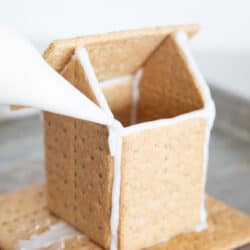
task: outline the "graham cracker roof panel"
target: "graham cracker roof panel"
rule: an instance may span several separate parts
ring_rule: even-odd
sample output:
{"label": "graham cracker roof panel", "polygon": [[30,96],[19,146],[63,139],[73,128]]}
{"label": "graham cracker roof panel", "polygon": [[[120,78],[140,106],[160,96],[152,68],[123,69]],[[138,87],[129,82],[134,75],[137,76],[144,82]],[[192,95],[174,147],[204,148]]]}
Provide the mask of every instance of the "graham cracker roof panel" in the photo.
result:
{"label": "graham cracker roof panel", "polygon": [[191,25],[183,25],[159,27],[148,29],[134,30],[118,32],[114,32],[105,34],[85,36],[76,38],[59,40],[52,42],[45,52],[44,57],[49,64],[57,71],[61,71],[68,62],[73,54],[76,47],[87,47],[91,62],[93,64],[98,80],[102,81],[116,77],[133,73],[140,67],[151,53],[156,49],[166,36],[168,34],[178,30],[186,31],[190,36],[194,35],[199,29],[198,25],[193,24]]}

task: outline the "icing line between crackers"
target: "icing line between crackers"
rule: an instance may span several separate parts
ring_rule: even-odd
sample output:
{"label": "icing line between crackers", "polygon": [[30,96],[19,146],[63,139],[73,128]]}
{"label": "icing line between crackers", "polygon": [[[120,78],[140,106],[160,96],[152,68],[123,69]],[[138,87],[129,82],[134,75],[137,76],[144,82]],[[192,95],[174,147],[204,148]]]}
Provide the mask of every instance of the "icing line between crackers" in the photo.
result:
{"label": "icing line between crackers", "polygon": [[[119,216],[119,204],[120,196],[121,164],[121,154],[122,142],[121,131],[123,127],[119,121],[115,120],[117,123],[117,127],[111,126],[108,127],[109,133],[109,139],[108,137],[110,152],[114,159],[114,173],[112,189],[112,202],[110,224],[111,232],[112,238],[111,236],[111,241],[110,250],[116,250],[118,245],[118,238]],[[111,117],[113,117],[113,115],[108,104],[104,95],[101,89],[101,87],[95,75],[94,70],[92,66],[86,49],[84,48],[76,48],[76,54],[85,72],[88,79],[90,85],[101,108]]]}

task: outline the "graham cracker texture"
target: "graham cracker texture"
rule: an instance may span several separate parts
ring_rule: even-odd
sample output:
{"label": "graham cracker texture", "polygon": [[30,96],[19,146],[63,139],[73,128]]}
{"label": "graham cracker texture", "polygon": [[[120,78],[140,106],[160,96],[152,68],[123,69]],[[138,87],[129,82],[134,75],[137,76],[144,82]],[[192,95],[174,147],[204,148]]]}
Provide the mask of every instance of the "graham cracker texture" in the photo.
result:
{"label": "graham cracker texture", "polygon": [[193,76],[181,51],[172,35],[169,35],[161,44],[158,48],[149,58],[146,62],[143,68],[143,75],[139,86],[140,92],[138,119],[140,121],[146,121],[164,118],[168,118],[172,117],[195,110],[203,108],[204,104],[200,92]]}
{"label": "graham cracker texture", "polygon": [[153,245],[159,241],[189,230],[200,222],[200,210],[204,170],[202,166],[203,158],[203,147],[205,131],[205,121],[202,119],[188,120],[175,126],[163,127],[157,129],[153,129],[134,134],[124,138],[123,144],[122,163],[122,176],[120,206],[120,249],[141,249],[147,246]]}
{"label": "graham cracker texture", "polygon": [[[199,224],[203,189],[204,171],[204,149],[207,120],[203,118],[188,119],[170,126],[164,126],[153,129],[148,129],[123,137],[122,146],[120,201],[120,218],[118,234],[118,246],[120,250],[140,249],[193,228]],[[45,53],[46,60],[70,82],[83,93],[93,101],[97,102],[82,66],[76,57],[72,55],[74,48],[78,46],[86,47],[97,77],[101,81],[132,74],[141,67],[144,73],[139,86],[140,93],[138,113],[139,122],[144,121],[152,121],[164,118],[174,117],[178,115],[203,108],[204,104],[200,92],[184,58],[173,37],[170,33],[180,29],[187,31],[191,36],[196,30],[196,26],[180,26],[116,33],[105,35],[58,41],[52,44]],[[45,113],[44,117],[45,131],[45,142],[48,206],[51,211],[82,231],[92,240],[106,249],[110,248],[111,236],[110,225],[114,159],[110,154],[108,142],[108,128],[101,125],[49,113]],[[132,109],[133,84],[131,80],[119,84],[101,88],[114,115],[125,126],[130,125]]]}
{"label": "graham cracker texture", "polygon": [[1,230],[0,235],[0,249],[6,249],[11,250],[16,249],[17,242],[21,239],[29,239],[32,234],[38,234],[48,229],[48,225],[54,223],[58,220],[48,212],[45,194],[45,190],[44,186],[34,186],[31,188],[25,189],[18,192],[0,196],[0,225]]}
{"label": "graham cracker texture", "polygon": [[102,89],[105,96],[115,118],[120,121],[123,125],[124,126],[128,126],[131,124],[132,108],[132,93],[133,89],[132,80],[130,80],[123,82],[119,83],[119,85],[113,86],[103,87]]}
{"label": "graham cracker texture", "polygon": [[130,31],[115,32],[101,35],[94,35],[76,38],[55,41],[51,43],[47,50],[45,51],[44,56],[48,63],[55,69],[60,72],[70,59],[74,52],[74,49],[79,46],[87,48],[91,61],[98,79],[101,81],[133,73],[140,67],[146,59],[164,39],[166,35],[178,30],[182,30],[187,32],[191,36],[197,32],[199,28],[197,25],[180,25],[178,26],[170,26]]}
{"label": "graham cracker texture", "polygon": [[[130,125],[131,121],[132,99],[132,80],[125,80],[124,82],[120,82],[116,85],[104,86],[102,89],[106,99],[108,103],[115,118],[119,120],[124,126]],[[62,73],[62,75],[74,85],[78,89],[83,93],[91,100],[95,103],[98,104],[95,96],[89,84],[85,73],[78,59],[74,57],[72,57],[68,64],[65,67]]]}
{"label": "graham cracker texture", "polygon": [[[199,233],[194,232],[190,233],[182,234],[177,237],[172,239],[167,243],[163,243],[156,246],[152,249],[159,250],[184,250],[182,249],[196,250],[200,249],[205,250],[224,250],[235,249],[241,246],[248,244],[250,241],[250,231],[249,216],[243,213],[236,209],[230,207],[223,202],[219,201],[212,197],[207,197],[206,204],[207,209],[208,213],[208,229],[203,232]],[[192,241],[192,244],[188,243]]]}
{"label": "graham cracker texture", "polygon": [[[45,113],[45,140],[46,166],[48,189],[48,203],[49,207],[54,213],[63,218],[87,234],[92,239],[98,243],[108,248],[110,243],[110,224],[111,198],[113,174],[113,160],[109,153],[108,140],[108,131],[105,126],[49,113]],[[86,79],[85,75],[80,66],[78,60],[73,59],[63,72],[63,76],[90,98],[95,101]],[[87,206],[82,204],[88,204],[88,208]]]}
{"label": "graham cracker texture", "polygon": [[[48,211],[46,201],[46,193],[45,186],[35,186],[13,193],[0,196],[0,250],[12,250],[17,248],[21,240],[29,240],[34,234],[38,236],[49,230],[50,226],[61,221]],[[223,203],[211,197],[207,197],[206,205],[208,213],[208,230],[198,233],[193,232],[182,234],[166,242],[149,248],[152,250],[182,250],[186,249],[193,250],[227,250],[237,248],[250,242],[250,216],[230,207]],[[64,250],[100,250],[102,249],[84,236],[80,236],[66,239],[64,245]],[[38,248],[40,250],[56,250],[61,249],[62,244],[56,241],[50,246]]]}

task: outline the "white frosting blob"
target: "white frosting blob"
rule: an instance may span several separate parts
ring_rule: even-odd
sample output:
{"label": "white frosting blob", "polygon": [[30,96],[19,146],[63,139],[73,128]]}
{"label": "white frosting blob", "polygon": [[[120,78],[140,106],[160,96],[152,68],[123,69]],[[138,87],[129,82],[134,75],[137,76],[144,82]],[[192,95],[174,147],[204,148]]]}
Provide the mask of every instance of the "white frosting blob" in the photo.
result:
{"label": "white frosting blob", "polygon": [[64,241],[73,237],[79,236],[83,237],[85,236],[78,231],[77,231],[72,227],[66,223],[64,222],[60,222],[58,223],[53,225],[46,231],[40,234],[33,234],[29,240],[20,240],[18,243],[17,250],[35,250],[53,245],[54,244],[58,244],[63,247],[60,249],[64,249]]}

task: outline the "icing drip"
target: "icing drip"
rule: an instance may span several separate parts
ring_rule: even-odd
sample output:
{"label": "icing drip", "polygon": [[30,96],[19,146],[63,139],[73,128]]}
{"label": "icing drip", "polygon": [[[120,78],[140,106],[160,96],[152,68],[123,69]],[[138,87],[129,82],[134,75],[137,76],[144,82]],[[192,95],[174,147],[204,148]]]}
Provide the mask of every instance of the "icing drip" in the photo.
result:
{"label": "icing drip", "polygon": [[59,249],[64,249],[64,241],[66,240],[77,236],[84,237],[84,235],[77,231],[75,229],[64,222],[60,222],[51,226],[50,226],[49,230],[37,235],[32,235],[30,239],[28,240],[22,240],[18,242],[17,250],[34,250],[39,249],[44,247],[48,247],[55,244],[60,246],[61,248]]}
{"label": "icing drip", "polygon": [[141,70],[140,68],[136,73],[133,80],[133,84],[132,99],[132,103],[131,120],[131,124],[135,124],[137,120],[137,113],[139,97],[139,85],[143,72],[142,68]]}
{"label": "icing drip", "polygon": [[108,131],[110,131],[110,142],[114,155],[114,169],[113,174],[112,197],[112,201],[111,216],[110,220],[111,236],[112,234],[110,249],[114,250],[118,249],[118,229],[119,225],[120,203],[120,193],[121,171],[121,159],[122,145],[122,141],[121,130],[116,128],[112,128]]}
{"label": "icing drip", "polygon": [[29,231],[27,232],[31,233],[34,232],[40,229],[45,227],[49,227],[51,224],[51,223],[50,219],[46,219],[48,220],[43,221],[40,223],[35,225],[35,227],[31,229],[27,228],[27,226],[26,225],[22,223],[23,224],[20,224],[19,230],[25,232]]}
{"label": "icing drip", "polygon": [[195,230],[200,231],[207,228],[207,217],[205,205],[205,191],[207,172],[208,165],[209,143],[211,130],[214,122],[215,116],[215,107],[214,102],[211,96],[210,91],[206,82],[198,68],[193,57],[188,45],[188,35],[184,32],[175,32],[175,38],[178,45],[182,50],[184,56],[188,63],[188,66],[194,77],[198,83],[205,105],[204,109],[206,113],[207,122],[206,135],[206,141],[204,147],[204,177],[203,184],[202,199],[200,217],[200,225],[196,226]]}

